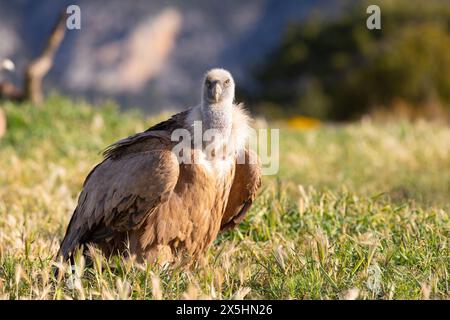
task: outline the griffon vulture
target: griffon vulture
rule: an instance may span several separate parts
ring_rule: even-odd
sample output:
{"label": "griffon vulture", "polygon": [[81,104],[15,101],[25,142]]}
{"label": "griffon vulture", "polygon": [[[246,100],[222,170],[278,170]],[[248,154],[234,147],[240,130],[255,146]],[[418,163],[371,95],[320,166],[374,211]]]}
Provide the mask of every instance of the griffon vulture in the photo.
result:
{"label": "griffon vulture", "polygon": [[[261,183],[260,162],[258,156],[246,147],[246,140],[249,133],[249,117],[240,105],[234,104],[235,83],[230,73],[222,69],[213,69],[206,73],[203,84],[201,104],[178,114],[142,132],[114,143],[104,153],[104,160],[91,171],[85,181],[74,212],[59,251],[59,255],[65,260],[70,258],[76,248],[80,246],[95,245],[106,255],[120,254],[137,256],[138,261],[169,262],[179,255],[192,261],[204,252],[221,231],[234,227],[241,222],[252,203]],[[172,138],[177,129],[183,129],[190,134],[201,133],[201,144],[189,143],[188,152],[190,161],[180,161],[182,156],[186,156],[186,148],[177,154],[175,146],[181,141]],[[208,130],[214,133],[209,141],[204,135]]]}

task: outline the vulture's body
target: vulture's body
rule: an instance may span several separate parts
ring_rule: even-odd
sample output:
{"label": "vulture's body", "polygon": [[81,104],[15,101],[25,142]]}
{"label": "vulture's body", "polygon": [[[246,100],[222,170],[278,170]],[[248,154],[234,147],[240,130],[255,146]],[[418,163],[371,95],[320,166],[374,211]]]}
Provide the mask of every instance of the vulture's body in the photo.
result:
{"label": "vulture's body", "polygon": [[[152,127],[146,131],[119,141],[105,151],[105,159],[93,169],[86,179],[75,210],[60,248],[60,255],[67,260],[80,245],[96,245],[107,255],[118,254],[133,255],[142,260],[166,262],[178,256],[195,258],[204,252],[221,231],[237,225],[243,218],[254,198],[260,183],[260,166],[256,156],[244,147],[248,132],[248,117],[241,107],[232,103],[227,106],[228,97],[224,96],[222,104],[204,106],[204,102],[199,106],[175,115],[168,120]],[[192,163],[182,163],[173,150],[178,141],[172,141],[172,133],[177,129],[188,129],[192,134],[200,120],[206,128],[218,129],[233,148],[222,157],[209,158],[205,155],[203,146],[190,149],[192,159],[197,159]],[[243,155],[246,161],[237,163],[238,157]],[[210,90],[205,88],[205,101]],[[226,90],[226,83],[222,78],[222,85]],[[224,77],[231,78],[228,73]]]}

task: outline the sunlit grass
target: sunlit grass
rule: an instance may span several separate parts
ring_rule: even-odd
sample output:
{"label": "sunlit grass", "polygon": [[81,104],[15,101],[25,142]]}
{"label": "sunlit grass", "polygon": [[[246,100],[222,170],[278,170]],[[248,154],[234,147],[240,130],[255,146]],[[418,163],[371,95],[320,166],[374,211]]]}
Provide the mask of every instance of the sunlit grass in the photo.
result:
{"label": "sunlit grass", "polygon": [[376,124],[366,122],[336,127],[324,125],[307,132],[281,128],[281,170],[278,177],[265,177],[261,192],[247,219],[235,230],[221,235],[202,261],[189,270],[176,267],[144,265],[119,258],[107,260],[99,254],[94,255],[93,266],[86,266],[81,256],[77,259],[75,276],[68,270],[54,277],[54,259],[86,174],[101,158],[99,152],[114,140],[142,130],[158,121],[161,117],[146,119],[136,112],[119,113],[111,104],[95,109],[81,102],[72,102],[59,97],[51,97],[45,107],[39,109],[29,105],[4,105],[8,115],[8,133],[0,142],[0,299],[193,299],[197,298],[218,299],[262,298],[275,299],[392,299],[449,298],[449,174],[450,131],[448,127],[424,122]]}

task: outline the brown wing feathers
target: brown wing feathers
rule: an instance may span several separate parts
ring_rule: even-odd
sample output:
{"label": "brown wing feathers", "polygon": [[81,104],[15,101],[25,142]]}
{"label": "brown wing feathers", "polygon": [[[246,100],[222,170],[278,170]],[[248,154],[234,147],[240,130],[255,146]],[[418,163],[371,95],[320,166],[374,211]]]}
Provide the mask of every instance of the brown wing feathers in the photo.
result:
{"label": "brown wing feathers", "polygon": [[[234,227],[242,221],[251,205],[261,184],[261,166],[258,158],[254,152],[250,150],[245,150],[245,164],[236,164],[236,170],[227,205],[221,224],[221,231],[225,231]],[[257,163],[251,163],[249,159],[257,159]]]}
{"label": "brown wing feathers", "polygon": [[[93,169],[86,180],[76,209],[67,229],[66,235],[61,245],[60,254],[66,259],[76,247],[86,242],[96,242],[118,233],[133,229],[139,226],[145,218],[160,204],[166,202],[178,179],[179,169],[177,159],[168,148],[161,150],[161,143],[157,143],[147,136],[148,141],[145,146],[141,145],[141,151],[135,149],[131,151],[126,149],[123,144],[110,150],[105,160]],[[143,137],[137,137],[138,141]]]}

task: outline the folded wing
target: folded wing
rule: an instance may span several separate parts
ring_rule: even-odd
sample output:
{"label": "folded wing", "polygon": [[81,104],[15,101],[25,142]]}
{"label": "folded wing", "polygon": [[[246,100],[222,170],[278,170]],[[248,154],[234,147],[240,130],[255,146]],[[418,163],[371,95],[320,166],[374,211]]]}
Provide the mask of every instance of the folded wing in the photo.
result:
{"label": "folded wing", "polygon": [[170,143],[158,131],[138,134],[118,142],[107,150],[105,160],[94,168],[88,176],[78,200],[78,204],[72,217],[61,245],[59,253],[64,259],[68,258],[78,246],[88,243],[101,243],[115,238],[116,234],[134,230],[139,227],[152,212],[160,205],[168,200],[177,182],[179,174],[179,166],[176,156],[170,151]]}
{"label": "folded wing", "polygon": [[227,205],[221,224],[221,232],[235,227],[244,219],[245,215],[251,206],[258,190],[261,184],[261,167],[260,160],[256,153],[251,150],[245,150],[245,163],[237,163],[235,174],[228,201]]}

